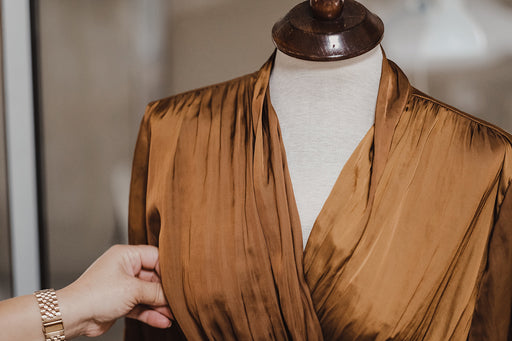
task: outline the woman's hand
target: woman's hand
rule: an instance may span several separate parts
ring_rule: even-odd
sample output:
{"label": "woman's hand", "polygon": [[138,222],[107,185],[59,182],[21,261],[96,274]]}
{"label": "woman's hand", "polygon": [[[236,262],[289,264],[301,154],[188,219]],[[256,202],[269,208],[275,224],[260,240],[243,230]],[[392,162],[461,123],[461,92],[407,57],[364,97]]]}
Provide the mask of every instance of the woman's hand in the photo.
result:
{"label": "woman's hand", "polygon": [[[70,339],[80,335],[97,336],[107,331],[118,318],[125,316],[137,319],[155,327],[162,328],[170,327],[173,318],[164,296],[159,276],[158,249],[152,246],[138,246],[118,245],[112,247],[93,263],[85,273],[77,280],[66,288],[57,291],[57,298],[62,316],[66,339]],[[25,295],[0,302],[0,340],[43,340],[41,315],[36,298],[32,295]]]}
{"label": "woman's hand", "polygon": [[129,245],[117,245],[112,247],[93,263],[80,278],[66,288],[57,291],[57,296],[62,314],[66,335],[69,338],[80,335],[97,336],[107,331],[118,318],[125,316],[136,319],[158,328],[167,328],[171,326],[172,315],[165,299],[160,280],[160,271],[158,259],[158,249],[152,246],[142,245],[133,246]]}

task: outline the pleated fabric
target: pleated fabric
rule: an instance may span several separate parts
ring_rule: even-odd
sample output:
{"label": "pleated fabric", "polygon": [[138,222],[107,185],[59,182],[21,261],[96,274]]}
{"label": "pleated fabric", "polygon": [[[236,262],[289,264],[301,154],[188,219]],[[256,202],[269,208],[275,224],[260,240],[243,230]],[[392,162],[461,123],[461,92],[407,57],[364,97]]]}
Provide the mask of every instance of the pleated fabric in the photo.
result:
{"label": "pleated fabric", "polygon": [[464,340],[511,340],[512,276],[512,195],[506,195],[512,178],[511,137],[504,131],[435,100],[411,87],[405,76],[396,65],[384,58],[374,124],[343,168],[315,223],[304,252],[301,230],[277,115],[270,101],[268,83],[273,63],[273,56],[258,72],[229,81],[149,103],[143,119],[135,151],[130,198],[129,234],[131,243],[159,245],[163,287],[176,321],[173,328],[162,332],[127,319],[125,340]]}

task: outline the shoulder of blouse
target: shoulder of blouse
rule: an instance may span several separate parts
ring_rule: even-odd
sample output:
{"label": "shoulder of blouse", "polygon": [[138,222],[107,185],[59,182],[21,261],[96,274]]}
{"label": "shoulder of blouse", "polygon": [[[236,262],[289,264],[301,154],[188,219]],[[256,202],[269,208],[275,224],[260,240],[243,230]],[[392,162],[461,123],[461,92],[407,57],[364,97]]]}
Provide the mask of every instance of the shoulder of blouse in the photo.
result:
{"label": "shoulder of blouse", "polygon": [[411,95],[410,93],[411,98],[418,98],[422,99],[439,108],[442,108],[453,114],[465,119],[469,120],[483,128],[486,128],[495,135],[504,140],[504,143],[512,145],[512,135],[501,128],[484,120],[469,114],[458,109],[434,98],[426,94],[415,88],[412,88]]}
{"label": "shoulder of blouse", "polygon": [[227,87],[236,86],[237,84],[251,82],[255,81],[258,75],[257,71],[252,73],[248,74],[225,81],[210,85],[190,90],[184,92],[169,96],[149,102],[146,108],[146,116],[156,116],[160,117],[171,111],[175,114],[179,113],[184,104],[190,103],[205,96],[213,91],[223,90]]}
{"label": "shoulder of blouse", "polygon": [[415,88],[412,88],[410,95],[409,102],[416,98],[425,101],[435,109],[444,109],[449,113],[458,117],[463,120],[467,120],[474,124],[479,128],[478,130],[485,133],[479,136],[485,136],[487,141],[492,141],[494,148],[491,148],[496,152],[501,153],[501,157],[503,158],[501,172],[501,178],[504,183],[505,188],[509,188],[512,183],[512,135],[501,128],[482,119],[471,115],[432,97],[422,92]]}

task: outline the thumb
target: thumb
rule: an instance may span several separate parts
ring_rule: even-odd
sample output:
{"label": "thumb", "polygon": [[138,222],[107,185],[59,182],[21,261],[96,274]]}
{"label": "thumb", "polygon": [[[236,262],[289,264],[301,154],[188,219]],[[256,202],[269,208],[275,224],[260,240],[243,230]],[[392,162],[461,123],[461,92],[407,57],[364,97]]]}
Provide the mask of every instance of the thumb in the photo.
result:
{"label": "thumb", "polygon": [[159,306],[163,306],[168,305],[160,282],[148,282],[140,279],[136,279],[138,286],[137,295],[136,299],[138,304],[143,304],[156,307]]}

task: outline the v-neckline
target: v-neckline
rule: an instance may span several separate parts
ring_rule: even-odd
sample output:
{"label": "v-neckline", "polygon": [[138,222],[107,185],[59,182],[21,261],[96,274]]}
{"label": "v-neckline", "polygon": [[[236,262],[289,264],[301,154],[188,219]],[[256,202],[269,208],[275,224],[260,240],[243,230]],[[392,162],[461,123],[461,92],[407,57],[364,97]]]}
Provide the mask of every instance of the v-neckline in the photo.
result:
{"label": "v-neckline", "polygon": [[[411,87],[406,77],[396,65],[387,59],[384,50],[382,50],[382,58],[381,74],[374,113],[374,123],[365,134],[343,166],[322,205],[320,211],[316,216],[310,234],[313,234],[319,219],[323,214],[327,205],[331,202],[333,190],[339,186],[341,175],[346,172],[347,163],[361,147],[367,139],[369,134],[373,134],[373,145],[371,159],[372,171],[368,196],[368,202],[372,201],[379,181],[389,154],[394,130],[411,92]],[[276,119],[278,129],[280,129],[279,118],[276,111],[271,102],[269,88],[270,76],[275,62],[276,50],[274,52],[258,73],[258,79],[263,81],[255,86],[253,101],[253,108],[261,114],[262,110],[255,109],[259,107],[262,109],[266,106],[269,115],[273,115]],[[288,167],[285,146],[283,142],[282,148],[287,169]],[[309,237],[303,250],[304,254],[309,248]],[[293,195],[295,194],[289,172],[285,175],[290,179]],[[302,246],[304,242],[301,228],[301,234]],[[302,223],[298,217],[300,224],[302,229]]]}

